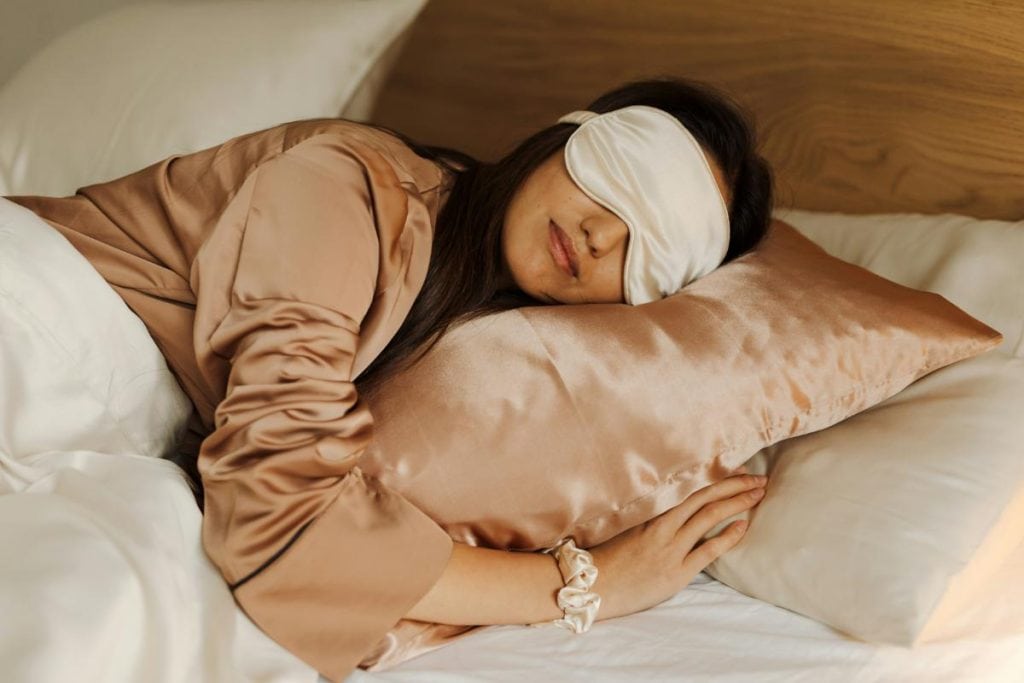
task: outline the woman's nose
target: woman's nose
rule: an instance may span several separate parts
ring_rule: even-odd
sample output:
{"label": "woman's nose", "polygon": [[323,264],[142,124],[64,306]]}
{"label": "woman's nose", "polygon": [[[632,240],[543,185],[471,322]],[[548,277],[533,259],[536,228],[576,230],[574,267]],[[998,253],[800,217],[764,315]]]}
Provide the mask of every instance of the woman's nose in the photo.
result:
{"label": "woman's nose", "polygon": [[609,215],[595,220],[583,223],[583,228],[586,238],[587,247],[593,258],[598,259],[616,250],[620,244],[624,244],[628,241],[629,231],[624,221],[609,212]]}

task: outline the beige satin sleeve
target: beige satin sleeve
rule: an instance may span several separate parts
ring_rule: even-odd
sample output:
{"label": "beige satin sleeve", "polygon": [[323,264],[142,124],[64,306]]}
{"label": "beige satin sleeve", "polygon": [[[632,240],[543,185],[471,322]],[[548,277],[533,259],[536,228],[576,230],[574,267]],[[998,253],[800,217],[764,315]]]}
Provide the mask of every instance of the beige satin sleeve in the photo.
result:
{"label": "beige satin sleeve", "polygon": [[355,391],[351,375],[362,320],[374,296],[379,254],[370,193],[358,161],[338,153],[325,164],[324,150],[314,143],[296,145],[255,169],[224,214],[243,218],[216,228],[238,231],[237,264],[222,263],[235,269],[228,310],[208,338],[209,351],[231,361],[226,391],[215,412],[215,429],[201,444],[198,465],[205,489],[203,541],[207,552],[229,583],[240,606],[267,634],[333,681],[340,681],[437,581],[451,556],[452,540],[434,521],[405,499],[353,465],[373,436],[373,418]]}

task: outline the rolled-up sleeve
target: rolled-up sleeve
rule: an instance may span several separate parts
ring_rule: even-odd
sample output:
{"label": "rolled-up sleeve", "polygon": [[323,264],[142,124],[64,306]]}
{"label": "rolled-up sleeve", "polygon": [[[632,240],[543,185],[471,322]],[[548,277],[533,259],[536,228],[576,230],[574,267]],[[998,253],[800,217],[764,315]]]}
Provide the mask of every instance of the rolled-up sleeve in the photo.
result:
{"label": "rolled-up sleeve", "polygon": [[207,553],[228,581],[240,606],[262,630],[330,680],[341,681],[438,580],[450,557],[453,541],[439,525],[401,495],[361,472],[355,463],[372,438],[374,420],[353,386],[352,371],[361,323],[374,297],[379,258],[371,192],[358,160],[334,151],[299,145],[261,164],[253,173],[251,190],[238,195],[233,211],[244,216],[227,310],[206,341],[211,352],[231,362],[225,393],[214,414],[214,429],[201,444],[198,464],[205,495],[203,541]]}

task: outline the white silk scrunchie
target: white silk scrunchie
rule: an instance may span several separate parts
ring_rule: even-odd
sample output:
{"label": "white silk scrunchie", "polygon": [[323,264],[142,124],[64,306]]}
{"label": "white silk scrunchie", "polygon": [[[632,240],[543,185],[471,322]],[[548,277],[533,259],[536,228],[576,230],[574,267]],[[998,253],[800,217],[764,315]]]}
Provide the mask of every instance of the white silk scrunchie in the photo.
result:
{"label": "white silk scrunchie", "polygon": [[729,213],[714,175],[700,144],[676,117],[654,106],[632,105],[601,114],[585,110],[574,111],[559,118],[558,122],[579,124],[565,145],[564,154],[567,171],[578,187],[594,201],[616,214],[628,227],[630,234],[623,277],[625,301],[633,306],[669,296],[687,284],[717,268],[725,258],[730,240]]}
{"label": "white silk scrunchie", "polygon": [[559,608],[563,610],[563,617],[553,621],[527,624],[535,627],[553,624],[566,628],[578,634],[588,631],[594,622],[601,603],[601,597],[591,589],[598,575],[598,571],[589,552],[576,546],[574,540],[570,537],[555,548],[552,554],[556,558],[559,570],[565,584],[556,595]]}

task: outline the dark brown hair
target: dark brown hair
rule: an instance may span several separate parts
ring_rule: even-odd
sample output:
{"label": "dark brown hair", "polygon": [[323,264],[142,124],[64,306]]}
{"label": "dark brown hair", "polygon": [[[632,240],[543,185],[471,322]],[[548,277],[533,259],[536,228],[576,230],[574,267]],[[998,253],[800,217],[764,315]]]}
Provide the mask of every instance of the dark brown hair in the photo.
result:
{"label": "dark brown hair", "polygon": [[[564,146],[577,126],[571,123],[556,123],[532,134],[496,163],[484,163],[456,149],[418,144],[401,133],[383,126],[373,126],[394,134],[420,156],[438,162],[455,175],[451,191],[437,218],[432,252],[425,282],[402,326],[389,343],[355,381],[360,392],[369,393],[378,389],[388,378],[426,353],[450,325],[482,315],[525,305],[546,305],[518,290],[502,291],[497,288],[501,269],[500,239],[505,213],[516,190],[540,164]],[[773,176],[769,166],[759,153],[755,128],[747,113],[723,92],[710,84],[681,78],[665,77],[629,82],[602,95],[581,109],[602,113],[637,104],[657,107],[675,116],[713,157],[722,169],[732,194],[729,209],[731,236],[724,264],[754,248],[767,233],[773,202]]]}

